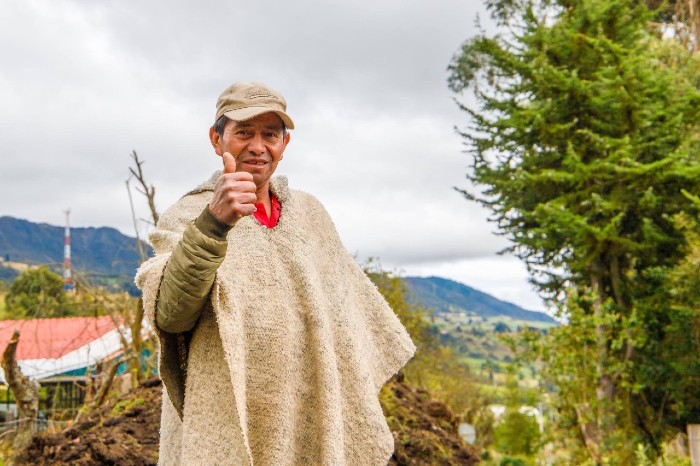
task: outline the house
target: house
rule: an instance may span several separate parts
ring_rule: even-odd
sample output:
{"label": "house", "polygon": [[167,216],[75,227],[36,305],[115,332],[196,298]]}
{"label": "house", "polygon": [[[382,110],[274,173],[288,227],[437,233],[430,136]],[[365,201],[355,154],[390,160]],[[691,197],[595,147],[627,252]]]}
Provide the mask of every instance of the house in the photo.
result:
{"label": "house", "polygon": [[[23,374],[40,383],[40,410],[47,416],[61,410],[72,412],[83,404],[87,385],[91,378],[95,367],[98,363],[121,358],[124,351],[121,341],[120,330],[127,339],[131,339],[129,329],[119,328],[111,316],[75,317],[0,321],[0,353],[4,351],[16,328],[21,333],[16,354],[18,364]],[[10,420],[16,416],[16,407],[7,387],[4,371],[0,370],[0,419]],[[148,328],[144,328],[144,335],[148,334]]]}

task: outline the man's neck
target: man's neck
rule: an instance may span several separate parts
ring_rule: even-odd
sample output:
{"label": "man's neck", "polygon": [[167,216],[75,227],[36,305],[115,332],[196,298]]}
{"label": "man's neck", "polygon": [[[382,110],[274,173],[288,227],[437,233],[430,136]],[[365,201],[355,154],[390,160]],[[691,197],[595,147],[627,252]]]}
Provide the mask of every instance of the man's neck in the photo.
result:
{"label": "man's neck", "polygon": [[269,218],[271,215],[271,199],[269,186],[269,182],[262,186],[256,190],[256,194],[257,198],[256,203],[262,203],[264,207],[266,212],[266,216]]}

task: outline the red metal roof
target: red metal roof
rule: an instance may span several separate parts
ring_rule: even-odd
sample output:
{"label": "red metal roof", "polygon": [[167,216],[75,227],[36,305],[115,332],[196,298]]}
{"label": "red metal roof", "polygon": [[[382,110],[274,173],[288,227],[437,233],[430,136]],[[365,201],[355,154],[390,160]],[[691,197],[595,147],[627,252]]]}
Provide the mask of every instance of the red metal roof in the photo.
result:
{"label": "red metal roof", "polygon": [[16,356],[18,361],[32,359],[56,359],[93,341],[116,328],[111,316],[102,316],[98,317],[76,317],[21,320],[0,320],[0,356],[5,349],[15,329],[20,330],[20,338]]}

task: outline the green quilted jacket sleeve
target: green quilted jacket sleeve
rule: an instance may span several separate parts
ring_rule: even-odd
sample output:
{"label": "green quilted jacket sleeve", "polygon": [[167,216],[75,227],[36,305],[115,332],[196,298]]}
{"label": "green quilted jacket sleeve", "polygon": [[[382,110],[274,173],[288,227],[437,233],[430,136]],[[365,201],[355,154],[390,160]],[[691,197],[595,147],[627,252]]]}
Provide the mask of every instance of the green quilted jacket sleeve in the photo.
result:
{"label": "green quilted jacket sleeve", "polygon": [[193,328],[211,291],[217,270],[225,256],[227,248],[226,235],[232,227],[221,222],[206,207],[195,221],[186,227],[182,238],[174,250],[164,271],[156,304],[156,323],[161,330],[172,333],[185,332]]}

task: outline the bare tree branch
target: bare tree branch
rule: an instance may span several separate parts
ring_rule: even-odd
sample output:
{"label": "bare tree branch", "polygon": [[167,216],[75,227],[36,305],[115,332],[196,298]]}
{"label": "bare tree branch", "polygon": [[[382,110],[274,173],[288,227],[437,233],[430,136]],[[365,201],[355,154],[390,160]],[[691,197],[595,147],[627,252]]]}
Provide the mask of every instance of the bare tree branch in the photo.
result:
{"label": "bare tree branch", "polygon": [[8,386],[17,403],[19,422],[13,443],[11,463],[22,454],[31,442],[32,436],[36,430],[36,422],[38,414],[39,392],[38,384],[22,374],[16,359],[16,351],[20,336],[19,330],[15,330],[12,337],[2,355],[2,366]]}
{"label": "bare tree branch", "polygon": [[[133,375],[133,380],[136,382],[142,380],[145,376],[142,365],[141,357],[144,347],[144,342],[141,335],[144,315],[143,304],[142,298],[139,298],[133,315],[133,319],[128,323],[131,331],[131,344],[129,352],[131,356],[130,367],[130,371]],[[150,211],[153,225],[156,225],[159,219],[159,215],[155,206],[155,187],[147,183],[144,176],[142,166],[144,162],[140,160],[135,150],[131,154],[136,167],[130,167],[129,171],[138,181],[141,187],[134,188],[143,195],[146,196]],[[146,261],[146,254],[140,252],[141,262]],[[131,193],[129,192],[132,209],[132,217],[134,212],[131,198]],[[137,234],[137,241],[140,241]]]}
{"label": "bare tree branch", "polygon": [[127,179],[126,184],[131,210],[133,224],[136,237],[136,242],[137,250],[139,257],[140,263],[143,263],[147,259],[144,249],[142,241],[141,241],[136,220],[134,206],[130,188],[129,179]]}
{"label": "bare tree branch", "polygon": [[91,404],[91,410],[99,408],[104,402],[111,387],[119,366],[119,361],[115,360],[111,360],[107,369],[103,369],[101,373],[101,379],[97,393]]}
{"label": "bare tree branch", "polygon": [[152,185],[149,187],[145,180],[142,168],[144,162],[139,159],[135,150],[133,150],[131,156],[133,159],[136,166],[135,167],[129,167],[130,173],[138,180],[142,187],[143,191],[138,191],[147,197],[148,203],[154,223],[158,223],[159,215],[156,209],[154,200],[155,194],[155,187]]}

